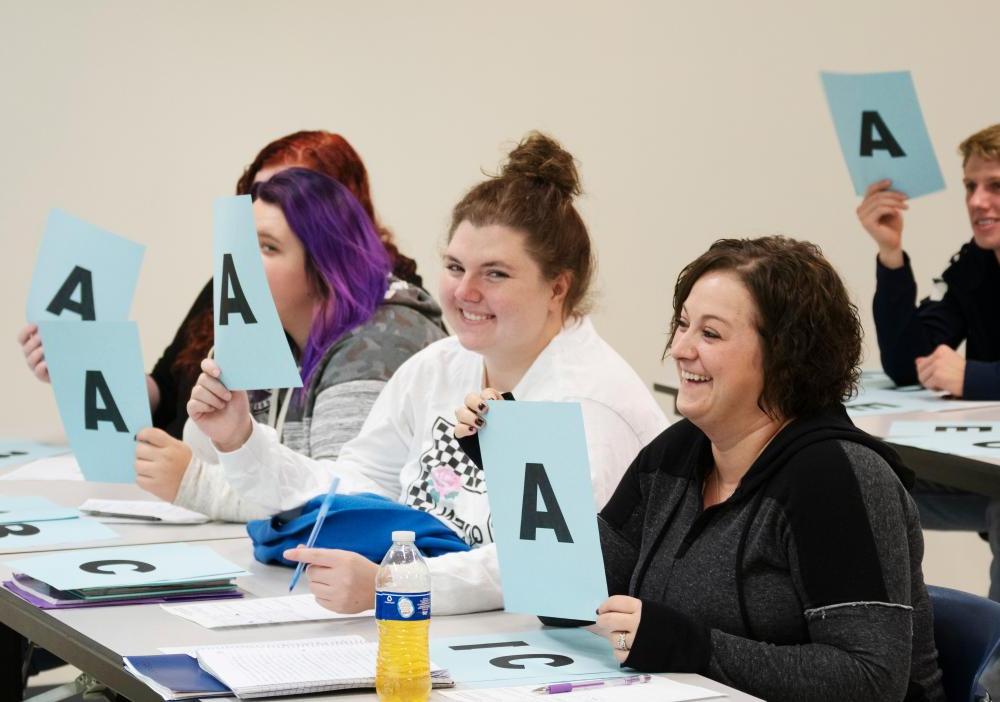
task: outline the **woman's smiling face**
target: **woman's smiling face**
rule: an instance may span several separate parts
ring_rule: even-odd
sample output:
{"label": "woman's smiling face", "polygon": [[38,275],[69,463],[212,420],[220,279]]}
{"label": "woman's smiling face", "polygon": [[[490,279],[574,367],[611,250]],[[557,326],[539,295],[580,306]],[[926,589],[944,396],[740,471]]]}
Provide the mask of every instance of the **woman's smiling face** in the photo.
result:
{"label": "woman's smiling face", "polygon": [[759,420],[762,412],[758,405],[764,383],[762,346],[757,326],[757,308],[749,292],[736,274],[726,271],[714,271],[705,274],[696,281],[682,307],[670,351],[675,361],[680,379],[677,401],[677,411],[709,435]]}
{"label": "woman's smiling face", "polygon": [[465,348],[493,358],[519,358],[538,353],[550,340],[552,327],[561,328],[566,284],[559,278],[553,281],[546,280],[539,266],[524,247],[525,236],[521,232],[502,225],[475,226],[464,220],[455,230],[444,255],[444,272],[441,278],[439,294],[447,323]]}

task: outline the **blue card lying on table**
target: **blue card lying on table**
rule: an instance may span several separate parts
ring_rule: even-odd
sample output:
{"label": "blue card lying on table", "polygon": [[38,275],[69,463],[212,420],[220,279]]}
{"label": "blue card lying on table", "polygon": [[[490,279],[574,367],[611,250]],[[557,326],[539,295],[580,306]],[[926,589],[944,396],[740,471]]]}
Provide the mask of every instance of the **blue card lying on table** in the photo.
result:
{"label": "blue card lying on table", "polygon": [[0,551],[20,550],[60,544],[76,544],[118,538],[118,533],[95,519],[76,518],[0,525]]}
{"label": "blue card lying on table", "polygon": [[69,452],[69,448],[65,446],[57,446],[16,439],[0,439],[0,469],[27,463],[45,457]]}
{"label": "blue card lying on table", "polygon": [[4,562],[13,572],[25,574],[54,588],[65,591],[99,587],[120,587],[164,583],[192,582],[215,578],[221,579],[250,575],[246,571],[222,557],[209,547],[178,543],[173,543],[64,551]]}
{"label": "blue card lying on table", "polygon": [[584,629],[547,629],[520,632],[492,633],[443,638],[431,637],[430,652],[432,661],[448,670],[454,680],[464,686],[477,687],[495,687],[587,679],[597,677],[625,677],[632,673],[620,667],[607,640]]}

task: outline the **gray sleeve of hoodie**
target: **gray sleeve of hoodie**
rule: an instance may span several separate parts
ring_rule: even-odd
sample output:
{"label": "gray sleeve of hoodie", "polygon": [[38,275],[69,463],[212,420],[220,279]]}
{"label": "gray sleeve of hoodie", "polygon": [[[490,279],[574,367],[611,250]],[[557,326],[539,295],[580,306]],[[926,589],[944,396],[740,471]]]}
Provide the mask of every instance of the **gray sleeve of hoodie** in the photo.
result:
{"label": "gray sleeve of hoodie", "polygon": [[343,445],[358,435],[372,407],[387,382],[379,380],[356,380],[333,385],[321,391],[317,398],[309,432],[310,454],[312,458],[334,460],[338,458]]}
{"label": "gray sleeve of hoodie", "polygon": [[[804,614],[811,642],[803,645],[777,645],[711,630],[708,676],[771,701],[832,702],[879,700],[943,700],[928,616],[927,597],[920,570],[911,560],[922,556],[922,541],[913,504],[879,456],[870,450],[853,443],[841,442],[856,479],[873,543],[865,544],[850,538],[821,515],[809,514],[811,535],[799,526],[797,543],[794,523],[789,534],[789,560],[793,579],[804,604]],[[864,592],[863,586],[838,584],[878,579],[884,583],[884,597],[852,600],[847,591]],[[855,554],[867,546],[873,556],[866,561]],[[822,555],[814,552],[821,543],[829,546]],[[850,541],[838,549],[836,539]],[[766,608],[766,603],[756,603],[755,609]],[[822,568],[825,584],[816,573]],[[826,561],[818,570],[816,563]]]}

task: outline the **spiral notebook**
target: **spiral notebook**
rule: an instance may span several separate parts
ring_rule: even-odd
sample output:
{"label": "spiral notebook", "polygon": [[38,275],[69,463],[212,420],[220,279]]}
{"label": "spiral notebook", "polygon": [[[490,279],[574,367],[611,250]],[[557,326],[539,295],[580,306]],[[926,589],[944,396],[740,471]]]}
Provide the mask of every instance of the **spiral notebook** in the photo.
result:
{"label": "spiral notebook", "polygon": [[[359,635],[201,647],[195,650],[200,667],[222,682],[241,698],[251,698],[314,693],[346,689],[374,687],[377,643],[367,641]],[[450,687],[454,684],[448,672],[436,666],[431,662],[432,687]]]}

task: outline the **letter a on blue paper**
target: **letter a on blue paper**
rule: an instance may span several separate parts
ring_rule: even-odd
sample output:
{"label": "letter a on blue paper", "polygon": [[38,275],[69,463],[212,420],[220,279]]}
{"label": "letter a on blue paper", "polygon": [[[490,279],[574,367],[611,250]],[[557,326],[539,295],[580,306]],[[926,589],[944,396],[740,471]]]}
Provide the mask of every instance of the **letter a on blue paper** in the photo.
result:
{"label": "letter a on blue paper", "polygon": [[869,185],[885,178],[892,179],[892,188],[913,198],[944,189],[944,181],[926,129],[910,71],[862,74],[821,73],[821,78],[843,155],[847,164],[856,194],[863,195]]}
{"label": "letter a on blue paper", "polygon": [[479,438],[501,574],[505,610],[572,619],[593,620],[596,607],[608,596],[600,545],[582,412],[579,404],[520,401],[490,401],[488,421]]}
{"label": "letter a on blue paper", "polygon": [[141,429],[152,426],[143,362],[136,323],[131,321],[75,323],[50,321],[38,323],[52,384],[62,421],[72,449],[86,479],[90,481],[124,483],[133,482],[136,445],[134,435]]}
{"label": "letter a on blue paper", "polygon": [[222,196],[215,200],[213,214],[214,236],[213,286],[214,308],[215,359],[221,369],[221,380],[230,389],[259,389],[300,387],[302,382],[270,292],[260,255],[250,196]]}
{"label": "letter a on blue paper", "polygon": [[59,209],[53,209],[49,215],[36,261],[27,303],[27,320],[33,322],[48,320],[73,321],[127,321],[137,281],[145,247],[92,225]]}

